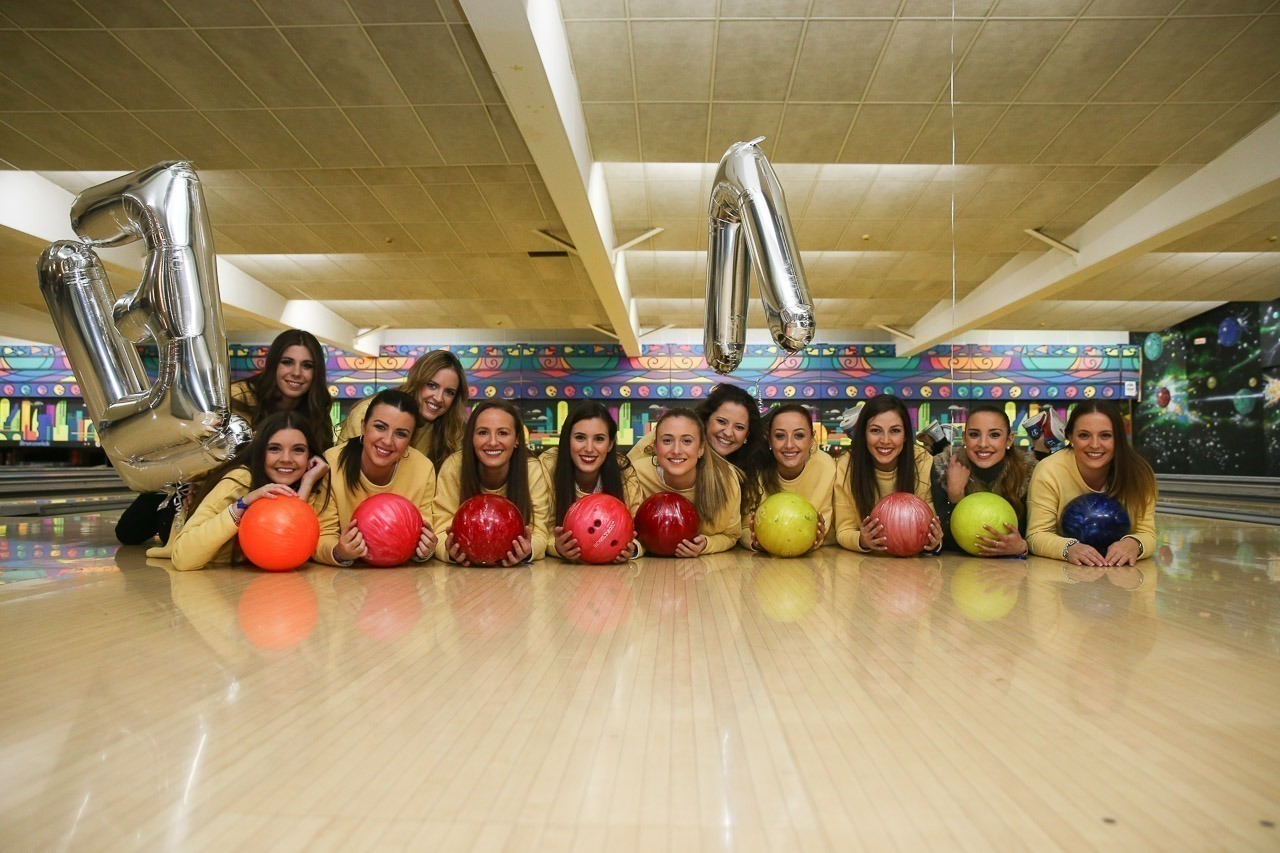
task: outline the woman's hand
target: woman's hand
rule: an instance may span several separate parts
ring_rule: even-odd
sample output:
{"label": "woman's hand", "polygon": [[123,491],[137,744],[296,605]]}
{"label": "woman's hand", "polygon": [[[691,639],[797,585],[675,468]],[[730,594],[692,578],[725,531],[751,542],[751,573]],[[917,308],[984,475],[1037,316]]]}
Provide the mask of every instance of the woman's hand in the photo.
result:
{"label": "woman's hand", "polygon": [[946,489],[949,502],[953,504],[958,503],[965,495],[965,490],[971,475],[969,468],[959,461],[958,453],[953,452],[948,463],[946,474]]}
{"label": "woman's hand", "polygon": [[246,506],[251,505],[260,499],[265,498],[273,499],[282,496],[295,496],[293,489],[285,485],[274,483],[270,483],[248,493],[241,499]]}
{"label": "woman's hand", "polygon": [[500,564],[505,567],[511,567],[523,563],[531,556],[532,552],[530,539],[527,532],[524,532],[519,537],[512,541],[512,547],[505,557],[501,560]]}
{"label": "woman's hand", "polygon": [[623,564],[637,558],[639,551],[639,542],[634,537],[628,545],[612,562],[618,564]]}
{"label": "woman's hand", "polygon": [[752,511],[749,516],[750,544],[752,552],[761,550],[761,546],[757,538],[755,528],[755,511]]}
{"label": "woman's hand", "polygon": [[437,543],[437,537],[429,520],[423,517],[423,526],[417,546],[415,549],[415,558],[419,561],[425,561],[431,557]]}
{"label": "woman's hand", "polygon": [[297,494],[301,498],[305,500],[309,498],[312,488],[329,472],[329,465],[319,456],[312,456],[300,481]]}
{"label": "woman's hand", "polygon": [[366,556],[369,551],[355,522],[351,521],[347,525],[334,549],[334,556],[338,561],[346,563]]}
{"label": "woman's hand", "polygon": [[449,558],[452,562],[465,567],[469,567],[471,563],[457,543],[454,538],[450,528],[446,528],[446,551]]}
{"label": "woman's hand", "polygon": [[1096,549],[1089,545],[1081,542],[1077,542],[1066,549],[1067,562],[1076,566],[1105,567],[1107,564],[1105,559]]}
{"label": "woman's hand", "polygon": [[558,554],[562,559],[573,561],[581,560],[581,548],[572,532],[562,526],[554,527],[555,547]]}
{"label": "woman's hand", "polygon": [[1139,543],[1134,539],[1127,536],[1116,541],[1108,548],[1105,560],[1106,566],[1136,566],[1139,554]]}
{"label": "woman's hand", "polygon": [[943,542],[943,537],[940,518],[936,515],[931,518],[929,526],[929,536],[925,548],[926,551],[936,553],[941,549]]}
{"label": "woman's hand", "polygon": [[682,540],[676,548],[674,556],[688,558],[699,556],[706,548],[708,544],[708,540],[705,535],[699,534],[691,539]]}
{"label": "woman's hand", "polygon": [[1027,544],[1015,526],[1005,522],[1006,531],[1001,533],[989,525],[982,525],[987,534],[980,534],[977,538],[980,556],[1023,556],[1029,553]]}
{"label": "woman's hand", "polygon": [[887,535],[879,519],[871,515],[862,520],[859,538],[859,543],[864,551],[887,551]]}
{"label": "woman's hand", "polygon": [[[809,550],[814,550],[820,547],[825,540],[827,529],[826,521],[822,514],[818,512],[818,521],[817,530],[814,541]],[[753,542],[754,540],[754,532],[753,534]]]}

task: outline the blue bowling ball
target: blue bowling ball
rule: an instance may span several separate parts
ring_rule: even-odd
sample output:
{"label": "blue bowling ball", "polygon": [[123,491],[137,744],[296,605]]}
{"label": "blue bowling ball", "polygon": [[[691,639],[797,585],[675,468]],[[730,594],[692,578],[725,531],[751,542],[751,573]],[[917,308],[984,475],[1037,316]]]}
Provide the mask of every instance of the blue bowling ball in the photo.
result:
{"label": "blue bowling ball", "polygon": [[1070,501],[1064,509],[1060,521],[1064,535],[1094,547],[1098,552],[1104,554],[1113,543],[1131,532],[1131,523],[1127,511],[1119,501],[1109,495],[1092,493],[1080,496]]}

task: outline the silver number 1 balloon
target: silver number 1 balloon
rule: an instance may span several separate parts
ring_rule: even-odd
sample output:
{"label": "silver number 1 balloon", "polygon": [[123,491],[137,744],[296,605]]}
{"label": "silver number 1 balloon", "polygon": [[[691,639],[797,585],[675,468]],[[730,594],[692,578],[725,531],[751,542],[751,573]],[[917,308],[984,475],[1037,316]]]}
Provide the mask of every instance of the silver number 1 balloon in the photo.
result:
{"label": "silver number 1 balloon", "polygon": [[[87,189],[74,202],[71,213],[72,226],[85,242],[58,241],[43,251],[38,268],[40,286],[103,447],[125,484],[138,491],[168,491],[205,473],[230,457],[251,435],[243,419],[229,414],[229,370],[212,239],[199,180],[190,163],[163,163]],[[95,247],[115,247],[142,239],[148,252],[142,282],[117,301]],[[159,354],[159,374],[153,383],[147,376],[133,343],[154,342]]]}
{"label": "silver number 1 balloon", "polygon": [[714,370],[725,375],[738,367],[744,354],[750,277],[754,266],[759,283],[764,309],[774,341],[788,352],[795,353],[809,344],[815,332],[814,313],[782,189],[773,169],[758,145],[763,137],[732,145],[721,159],[714,181],[708,208],[709,232],[704,350],[707,361]]}

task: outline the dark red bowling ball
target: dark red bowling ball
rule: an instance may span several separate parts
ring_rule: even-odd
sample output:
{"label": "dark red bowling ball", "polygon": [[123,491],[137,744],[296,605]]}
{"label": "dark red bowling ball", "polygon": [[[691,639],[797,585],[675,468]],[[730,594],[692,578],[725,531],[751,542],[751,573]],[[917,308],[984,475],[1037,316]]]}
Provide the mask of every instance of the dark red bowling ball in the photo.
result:
{"label": "dark red bowling ball", "polygon": [[363,560],[370,565],[380,567],[400,566],[413,556],[422,532],[423,520],[420,510],[408,499],[396,494],[385,493],[372,496],[359,504],[353,513],[352,520],[360,532],[368,551]]}
{"label": "dark red bowling ball", "polygon": [[926,502],[914,494],[906,492],[897,492],[884,496],[873,508],[870,515],[880,521],[885,531],[887,552],[892,555],[902,557],[913,556],[923,551],[929,540],[929,528],[934,512]]}
{"label": "dark red bowling ball", "polygon": [[634,523],[627,506],[620,500],[608,494],[592,494],[577,500],[565,514],[563,527],[573,535],[579,546],[582,560],[587,563],[600,564],[610,563],[629,547],[634,536]]}
{"label": "dark red bowling ball", "polygon": [[680,542],[692,539],[698,535],[699,519],[697,511],[693,504],[681,495],[671,492],[662,492],[651,496],[643,502],[637,511],[635,519],[636,533],[648,553],[661,556],[673,556]]}
{"label": "dark red bowling ball", "polygon": [[1156,396],[1157,405],[1162,408],[1167,407],[1171,400],[1171,391],[1166,387],[1162,386],[1157,389]]}
{"label": "dark red bowling ball", "polygon": [[504,497],[495,495],[476,495],[463,502],[454,517],[452,524],[452,534],[455,542],[470,563],[478,565],[492,565],[498,563],[512,548],[512,542],[526,532],[525,523],[514,503]]}

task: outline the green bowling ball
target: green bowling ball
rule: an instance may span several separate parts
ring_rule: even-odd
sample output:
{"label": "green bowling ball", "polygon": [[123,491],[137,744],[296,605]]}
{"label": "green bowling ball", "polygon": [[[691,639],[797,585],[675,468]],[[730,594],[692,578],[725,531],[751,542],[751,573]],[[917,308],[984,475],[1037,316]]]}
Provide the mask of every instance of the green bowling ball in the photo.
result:
{"label": "green bowling ball", "polygon": [[999,495],[989,492],[976,492],[963,498],[953,509],[950,524],[951,533],[957,544],[970,554],[979,555],[978,537],[984,535],[991,537],[990,533],[983,528],[985,524],[1002,534],[1007,532],[1006,522],[1017,529],[1018,521],[1017,516],[1011,504]]}
{"label": "green bowling ball", "polygon": [[792,493],[780,492],[762,500],[755,513],[755,536],[761,547],[774,556],[785,557],[797,556],[806,553],[814,543],[818,527],[818,513],[814,506],[804,498]]}

